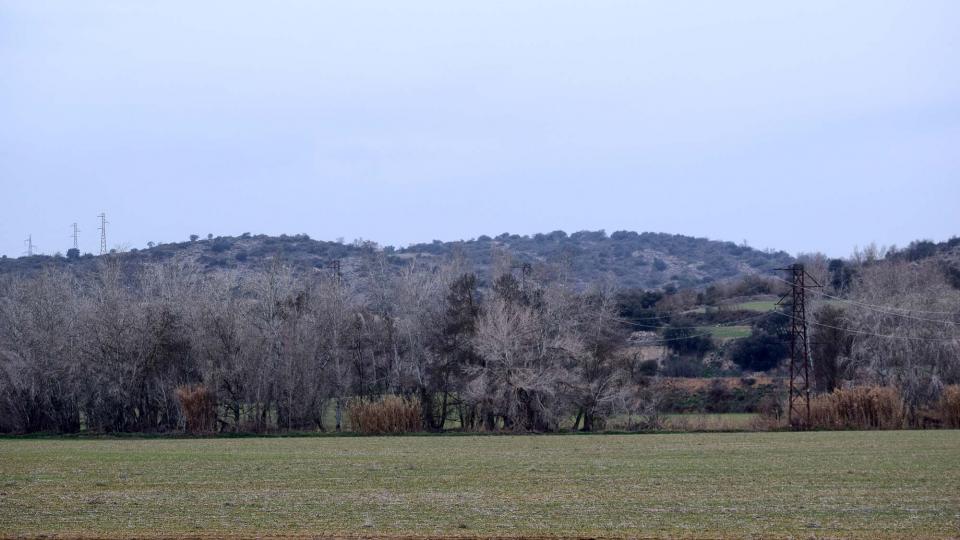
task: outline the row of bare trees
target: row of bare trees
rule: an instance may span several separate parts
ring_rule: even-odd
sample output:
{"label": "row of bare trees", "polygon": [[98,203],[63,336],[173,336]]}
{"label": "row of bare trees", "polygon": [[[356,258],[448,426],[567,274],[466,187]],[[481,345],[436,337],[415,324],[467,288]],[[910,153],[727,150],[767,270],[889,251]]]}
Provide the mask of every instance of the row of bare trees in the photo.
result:
{"label": "row of bare trees", "polygon": [[[105,258],[97,271],[79,274],[58,270],[0,280],[0,432],[157,432],[185,428],[185,413],[204,405],[192,423],[221,431],[340,430],[351,402],[399,395],[419,404],[423,429],[549,431],[567,427],[596,431],[613,415],[654,419],[658,395],[643,374],[617,312],[615,290],[602,284],[582,291],[567,284],[562,269],[515,276],[508,260],[500,261],[493,276],[479,277],[457,259],[436,267],[412,262],[399,269],[373,252],[344,277],[324,271],[300,275],[277,263],[269,269],[209,272],[175,264],[124,266],[121,259]],[[894,262],[862,266],[842,299],[824,297],[812,320],[814,370],[820,391],[853,384],[896,386],[912,412],[936,400],[943,386],[960,383],[960,295],[934,263]]]}
{"label": "row of bare trees", "polygon": [[820,391],[831,391],[837,387],[868,384],[899,389],[912,422],[920,423],[917,414],[938,401],[945,386],[960,384],[960,291],[949,284],[941,262],[932,260],[913,262],[896,260],[879,263],[863,262],[856,267],[856,277],[843,297],[814,293],[816,309],[812,324],[814,369]]}
{"label": "row of bare trees", "polygon": [[0,432],[56,431],[145,432],[177,430],[185,425],[179,396],[213,394],[217,430],[340,430],[349,401],[395,395],[418,399],[424,430],[440,430],[457,424],[465,429],[553,430],[573,417],[580,429],[596,429],[606,416],[637,405],[640,392],[633,380],[610,288],[575,291],[560,280],[518,279],[507,270],[483,288],[479,278],[458,262],[427,268],[413,263],[397,271],[384,259],[372,256],[346,278],[322,272],[302,276],[278,264],[264,271],[201,273],[191,267],[168,264],[129,268],[107,258],[96,272],[80,275],[52,269],[31,277],[8,278],[0,284]]}

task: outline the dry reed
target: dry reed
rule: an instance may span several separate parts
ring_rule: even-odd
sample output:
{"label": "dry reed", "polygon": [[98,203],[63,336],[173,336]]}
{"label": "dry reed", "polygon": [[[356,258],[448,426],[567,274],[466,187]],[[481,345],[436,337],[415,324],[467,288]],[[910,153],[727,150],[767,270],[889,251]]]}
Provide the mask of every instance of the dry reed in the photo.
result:
{"label": "dry reed", "polygon": [[216,424],[216,398],[213,392],[203,384],[196,385],[182,385],[176,388],[176,396],[185,420],[185,427],[188,432],[196,434],[213,432]]}
{"label": "dry reed", "polygon": [[937,405],[937,411],[942,423],[942,427],[955,429],[960,428],[960,385],[950,385],[945,388]]}
{"label": "dry reed", "polygon": [[355,432],[367,434],[391,434],[417,432],[422,430],[422,422],[420,401],[415,398],[405,398],[397,396],[386,396],[377,401],[357,400],[351,402],[348,408],[348,413],[352,427]]}
{"label": "dry reed", "polygon": [[844,389],[837,389],[833,393],[820,395],[811,399],[811,427],[821,429],[900,429],[906,427],[907,423],[906,409],[898,391],[894,388],[873,386]]}

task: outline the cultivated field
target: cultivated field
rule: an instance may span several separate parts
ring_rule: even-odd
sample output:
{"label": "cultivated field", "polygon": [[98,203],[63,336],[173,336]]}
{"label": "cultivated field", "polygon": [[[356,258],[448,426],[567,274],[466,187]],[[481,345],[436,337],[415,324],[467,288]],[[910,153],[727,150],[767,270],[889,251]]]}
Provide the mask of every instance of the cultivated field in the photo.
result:
{"label": "cultivated field", "polygon": [[0,536],[215,537],[270,535],[576,536],[687,537],[956,537],[960,532],[960,431],[901,431],[893,432],[742,433],[659,435],[374,437],[109,440],[0,440]]}
{"label": "cultivated field", "polygon": [[732,306],[736,309],[760,312],[769,312],[777,309],[777,300],[760,300],[756,301],[743,302]]}
{"label": "cultivated field", "polygon": [[703,326],[698,329],[699,332],[709,333],[713,337],[717,339],[734,339],[748,337],[751,335],[752,330],[750,326],[742,325],[738,325],[736,326]]}

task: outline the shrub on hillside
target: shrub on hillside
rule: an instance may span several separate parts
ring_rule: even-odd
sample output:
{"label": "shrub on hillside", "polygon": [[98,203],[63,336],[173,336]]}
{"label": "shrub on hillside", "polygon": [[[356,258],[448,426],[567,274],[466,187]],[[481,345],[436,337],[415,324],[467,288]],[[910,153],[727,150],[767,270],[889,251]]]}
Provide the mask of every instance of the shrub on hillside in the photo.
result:
{"label": "shrub on hillside", "polygon": [[417,398],[404,398],[396,396],[387,396],[375,401],[355,400],[348,406],[348,413],[353,431],[366,434],[387,434],[406,433],[422,431],[421,405]]}
{"label": "shrub on hillside", "polygon": [[789,353],[786,344],[776,336],[768,334],[755,334],[736,341],[731,352],[731,359],[745,371],[768,371],[776,367]]}
{"label": "shrub on hillside", "polygon": [[715,345],[710,335],[681,322],[677,327],[672,325],[665,328],[663,332],[663,338],[668,349],[679,355],[691,355],[701,359],[707,353],[714,349]]}
{"label": "shrub on hillside", "polygon": [[649,376],[651,377],[657,375],[659,368],[659,361],[652,359],[639,362],[636,370],[638,375],[645,376]]}
{"label": "shrub on hillside", "polygon": [[665,359],[659,373],[663,376],[670,377],[694,378],[703,376],[705,371],[705,367],[702,360],[696,358],[677,356],[670,356]]}
{"label": "shrub on hillside", "polygon": [[214,253],[220,253],[228,250],[232,247],[232,243],[229,239],[223,238],[217,238],[212,244],[210,248]]}

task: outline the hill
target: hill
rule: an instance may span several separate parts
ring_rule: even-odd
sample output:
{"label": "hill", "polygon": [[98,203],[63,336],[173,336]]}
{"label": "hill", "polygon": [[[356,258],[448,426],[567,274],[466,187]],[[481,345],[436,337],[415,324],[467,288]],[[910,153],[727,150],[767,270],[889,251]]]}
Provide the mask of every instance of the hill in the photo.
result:
{"label": "hill", "polygon": [[[661,233],[619,231],[609,235],[602,231],[584,231],[568,234],[562,231],[555,232],[525,236],[505,233],[495,237],[483,236],[471,240],[414,244],[404,248],[382,247],[370,241],[347,243],[315,240],[305,235],[282,235],[278,237],[244,234],[238,237],[219,237],[175,243],[167,243],[117,254],[126,263],[173,261],[194,263],[207,269],[257,267],[272,264],[277,258],[300,270],[330,269],[337,260],[344,274],[359,270],[361,261],[372,254],[380,254],[391,264],[399,268],[413,261],[429,263],[454,256],[464,258],[480,276],[489,276],[494,266],[507,264],[516,267],[528,264],[534,270],[548,266],[560,267],[576,282],[582,284],[609,276],[621,287],[659,288],[671,285],[682,288],[703,286],[712,282],[750,274],[765,273],[791,263],[793,257],[782,251],[762,251],[730,242]],[[79,257],[39,256],[0,259],[0,274],[34,272],[48,265],[75,266],[79,271],[94,264],[97,257],[88,254]]]}

